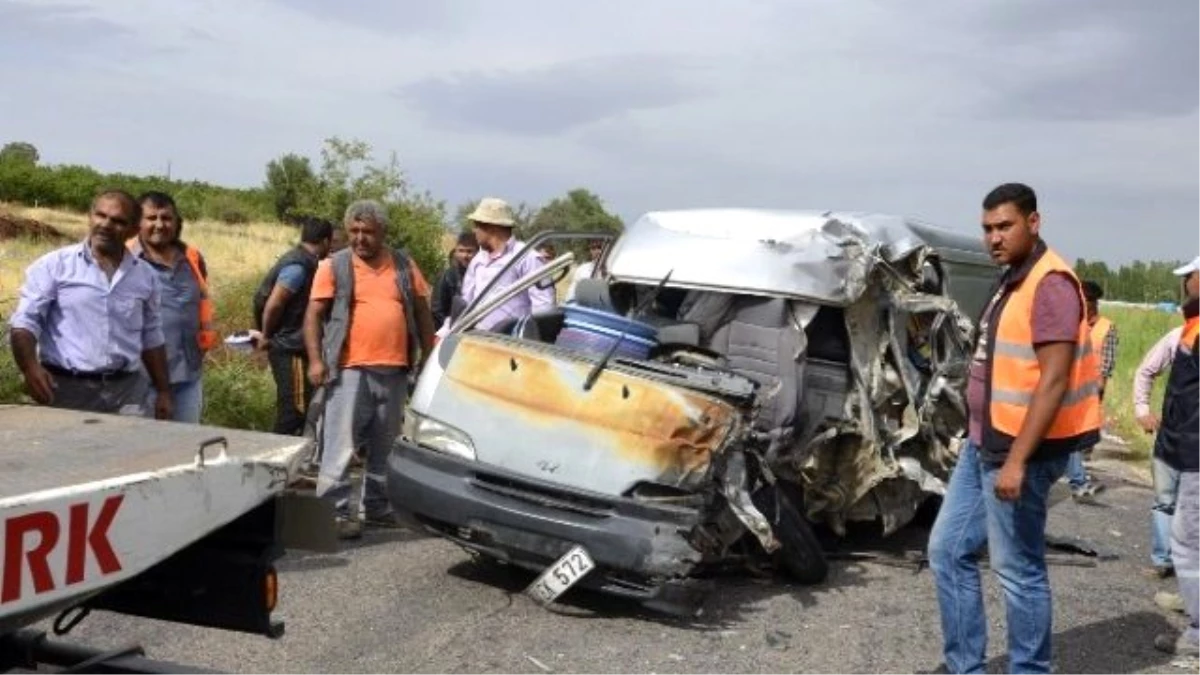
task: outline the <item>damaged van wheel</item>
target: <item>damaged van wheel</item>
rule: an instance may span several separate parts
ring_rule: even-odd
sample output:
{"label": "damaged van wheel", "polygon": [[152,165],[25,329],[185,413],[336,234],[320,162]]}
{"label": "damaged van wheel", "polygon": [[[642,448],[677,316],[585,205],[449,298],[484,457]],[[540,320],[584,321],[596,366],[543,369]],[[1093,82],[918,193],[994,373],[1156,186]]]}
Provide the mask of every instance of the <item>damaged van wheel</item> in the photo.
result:
{"label": "damaged van wheel", "polygon": [[828,564],[821,546],[809,522],[802,515],[785,492],[774,486],[766,486],[753,493],[752,501],[773,526],[775,534],[781,545],[774,555],[774,563],[795,580],[803,584],[819,584],[827,578]]}

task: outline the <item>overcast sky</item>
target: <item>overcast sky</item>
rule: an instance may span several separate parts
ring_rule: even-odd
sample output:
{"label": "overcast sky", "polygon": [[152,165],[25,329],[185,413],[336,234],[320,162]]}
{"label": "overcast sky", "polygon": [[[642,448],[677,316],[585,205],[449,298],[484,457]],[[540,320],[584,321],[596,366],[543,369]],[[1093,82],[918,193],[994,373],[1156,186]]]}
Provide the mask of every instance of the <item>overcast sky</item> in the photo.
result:
{"label": "overcast sky", "polygon": [[0,141],[33,141],[47,163],[86,163],[105,171],[162,172],[170,159],[173,175],[235,185],[261,185],[267,160],[290,151],[317,157],[323,139],[334,134],[369,141],[382,159],[395,150],[414,185],[454,204],[487,194],[536,204],[578,186],[590,188],[627,221],[647,210],[704,206],[823,208],[900,212],[975,233],[981,197],[997,183],[1019,179],[1039,190],[1046,239],[1068,258],[1181,259],[1200,253],[1198,70],[1199,3],[1195,0],[541,0],[170,0],[0,0]]}

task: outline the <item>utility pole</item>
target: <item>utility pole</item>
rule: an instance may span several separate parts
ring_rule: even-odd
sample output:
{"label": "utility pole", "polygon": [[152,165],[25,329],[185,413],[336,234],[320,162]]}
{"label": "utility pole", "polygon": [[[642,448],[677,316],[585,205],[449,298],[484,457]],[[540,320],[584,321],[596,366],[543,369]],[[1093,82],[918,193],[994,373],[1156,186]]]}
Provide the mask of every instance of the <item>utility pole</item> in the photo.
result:
{"label": "utility pole", "polygon": [[171,161],[172,160],[168,159],[166,169],[166,180],[169,181],[171,180]]}

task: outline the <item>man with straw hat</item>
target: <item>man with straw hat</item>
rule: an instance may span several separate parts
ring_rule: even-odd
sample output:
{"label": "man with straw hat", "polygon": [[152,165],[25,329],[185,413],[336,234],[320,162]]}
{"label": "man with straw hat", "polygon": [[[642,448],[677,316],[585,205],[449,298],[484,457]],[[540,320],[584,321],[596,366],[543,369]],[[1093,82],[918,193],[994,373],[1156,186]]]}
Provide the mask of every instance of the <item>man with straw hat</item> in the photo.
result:
{"label": "man with straw hat", "polygon": [[[501,276],[489,294],[495,295],[543,265],[536,255],[526,255],[514,266],[501,274],[507,264],[525,248],[525,244],[516,238],[514,230],[516,223],[510,205],[502,199],[485,197],[468,217],[474,231],[479,251],[469,263],[462,283],[462,299],[470,306],[496,277]],[[551,308],[554,303],[554,289],[532,286],[488,313],[476,326],[483,330],[490,330],[508,320],[528,316],[533,313]],[[442,327],[443,334],[448,330],[452,321],[448,319]]]}

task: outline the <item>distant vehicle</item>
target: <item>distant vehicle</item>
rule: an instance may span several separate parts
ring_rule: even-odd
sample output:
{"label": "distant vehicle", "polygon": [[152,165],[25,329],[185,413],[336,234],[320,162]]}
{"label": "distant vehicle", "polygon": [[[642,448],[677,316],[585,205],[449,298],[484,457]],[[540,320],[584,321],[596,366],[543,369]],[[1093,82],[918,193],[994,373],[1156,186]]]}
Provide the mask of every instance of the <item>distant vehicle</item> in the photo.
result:
{"label": "distant vehicle", "polygon": [[[477,320],[519,289],[560,279],[573,258],[569,251],[503,293],[490,292],[459,314],[420,377],[389,463],[389,490],[398,513],[478,554],[543,573],[529,593],[547,603],[576,583],[631,598],[664,612],[691,613],[707,587],[696,575],[731,562],[756,561],[774,565],[806,584],[823,582],[828,568],[814,525],[843,536],[848,521],[879,521],[886,535],[908,523],[928,497],[942,494],[967,422],[963,397],[973,325],[1001,272],[983,249],[982,239],[899,217],[880,214],[720,209],[652,212],[637,220],[601,257],[595,278],[580,280],[573,303],[486,332],[472,329]],[[543,238],[535,238],[521,254],[532,252]]]}

